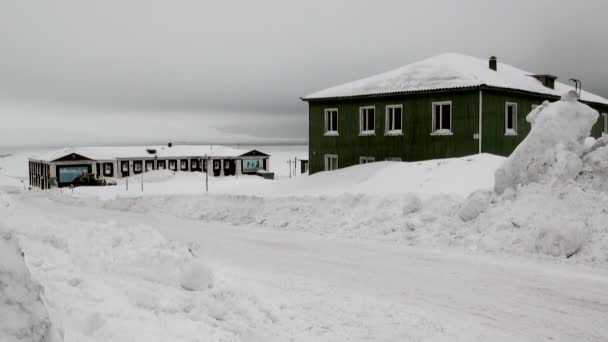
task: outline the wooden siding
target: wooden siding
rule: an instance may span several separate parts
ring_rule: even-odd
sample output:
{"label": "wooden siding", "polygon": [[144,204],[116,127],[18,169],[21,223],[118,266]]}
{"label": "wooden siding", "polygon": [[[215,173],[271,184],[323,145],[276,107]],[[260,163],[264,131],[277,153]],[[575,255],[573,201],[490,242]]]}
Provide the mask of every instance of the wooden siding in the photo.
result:
{"label": "wooden siding", "polygon": [[[374,157],[377,162],[391,158],[400,158],[405,161],[413,161],[462,156],[478,153],[478,140],[472,136],[478,132],[478,90],[439,92],[419,94],[412,94],[390,97],[369,98],[325,101],[314,101],[309,103],[309,154],[310,162],[309,169],[311,174],[324,170],[324,154],[337,154],[339,158],[338,164],[340,168],[358,164],[360,156]],[[432,102],[452,101],[452,136],[432,136]],[[385,136],[385,109],[387,105],[403,105],[403,136]],[[359,136],[359,107],[375,106],[375,136]],[[338,136],[325,136],[324,112],[326,108],[338,108]]]}
{"label": "wooden siding", "polygon": [[[511,153],[530,131],[530,125],[525,119],[534,104],[540,105],[544,100],[557,101],[558,97],[492,88],[483,87],[476,89],[441,91],[385,96],[309,101],[309,170],[311,174],[324,170],[324,154],[338,154],[338,164],[340,168],[358,164],[361,156],[374,157],[376,161],[382,161],[388,158],[399,158],[404,161],[413,161],[464,156],[478,153],[479,149],[478,140],[473,137],[478,131],[479,103],[479,89],[483,91],[483,129],[482,152],[506,156]],[[432,102],[452,101],[452,136],[432,136]],[[387,105],[403,105],[403,136],[385,136],[385,110]],[[359,136],[359,107],[375,106],[375,136]],[[517,136],[505,136],[505,102],[517,103]],[[324,113],[326,108],[338,108],[338,136],[325,136],[325,122]],[[608,113],[608,106],[596,104],[588,104],[601,114],[592,131],[592,136],[600,138],[602,130],[601,113]]]}

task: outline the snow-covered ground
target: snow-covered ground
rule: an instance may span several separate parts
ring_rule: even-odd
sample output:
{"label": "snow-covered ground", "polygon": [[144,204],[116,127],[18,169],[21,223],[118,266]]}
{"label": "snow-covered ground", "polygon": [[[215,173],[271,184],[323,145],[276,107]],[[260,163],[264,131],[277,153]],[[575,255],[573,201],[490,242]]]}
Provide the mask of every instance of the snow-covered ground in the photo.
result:
{"label": "snow-covered ground", "polygon": [[[532,134],[509,159],[488,155],[413,163],[380,162],[312,175],[283,176],[274,182],[253,176],[210,178],[210,191],[205,193],[203,174],[158,172],[145,174],[143,193],[137,177],[130,179],[129,192],[124,181],[113,187],[39,191],[0,193],[0,223],[15,231],[33,279],[43,286],[50,319],[66,341],[537,341],[607,341],[608,335],[608,201],[606,164],[608,137],[595,141],[585,139],[596,112],[566,96],[562,102],[544,105],[535,115]],[[284,165],[297,151],[270,152],[284,161],[272,162],[270,167]],[[562,131],[560,137],[549,136],[551,131]]]}

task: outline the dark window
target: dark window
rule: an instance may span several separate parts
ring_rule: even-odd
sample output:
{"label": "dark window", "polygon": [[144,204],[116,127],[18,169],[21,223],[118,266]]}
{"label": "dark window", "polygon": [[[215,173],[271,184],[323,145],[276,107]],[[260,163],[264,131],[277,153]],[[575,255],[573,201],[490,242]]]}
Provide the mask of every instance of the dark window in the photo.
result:
{"label": "dark window", "polygon": [[386,114],[387,116],[386,131],[392,133],[398,133],[402,131],[402,106],[387,106]]}
{"label": "dark window", "polygon": [[434,121],[435,125],[434,126],[434,130],[440,130],[441,128],[441,107],[440,105],[436,105],[435,108],[435,116]]}
{"label": "dark window", "polygon": [[360,109],[360,129],[361,133],[372,133],[375,129],[375,109],[372,107],[365,107]]}
{"label": "dark window", "polygon": [[451,103],[439,103],[433,105],[433,132],[441,131],[437,133],[451,133]]}
{"label": "dark window", "polygon": [[506,134],[516,134],[517,120],[517,104],[515,103],[508,103],[506,104],[505,115],[505,126]]}
{"label": "dark window", "polygon": [[441,129],[445,129],[449,130],[451,129],[450,124],[451,126],[451,105],[445,104],[446,105],[442,105],[442,112]]}
{"label": "dark window", "polygon": [[325,132],[332,132],[337,133],[338,131],[338,110],[336,109],[329,109],[325,111]]}

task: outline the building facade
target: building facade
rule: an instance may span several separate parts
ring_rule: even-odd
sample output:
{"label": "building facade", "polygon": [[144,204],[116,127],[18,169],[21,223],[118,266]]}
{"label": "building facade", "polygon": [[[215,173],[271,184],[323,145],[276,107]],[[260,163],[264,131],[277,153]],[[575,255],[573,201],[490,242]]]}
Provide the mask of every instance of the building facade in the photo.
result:
{"label": "building facade", "polygon": [[71,148],[52,151],[41,156],[29,159],[29,186],[44,189],[49,189],[55,187],[65,187],[74,184],[75,180],[84,175],[90,175],[96,179],[129,177],[153,170],[168,170],[178,172],[208,172],[212,176],[233,176],[243,174],[256,174],[260,172],[268,173],[270,169],[270,156],[257,150],[241,150],[223,147],[195,146],[165,146],[148,148],[138,147],[91,147]]}
{"label": "building facade", "polygon": [[[508,156],[529,132],[532,126],[525,117],[545,101],[555,101],[564,93],[574,88],[555,81],[555,77],[548,75],[534,75],[503,64],[498,64],[494,58],[484,62],[476,58],[462,55],[446,54],[387,73],[329,89],[302,98],[309,103],[309,144],[310,174],[369,162],[389,160],[412,161],[466,156],[478,153],[489,153]],[[581,90],[581,101],[589,105],[600,113],[600,118],[593,128],[592,135],[597,138],[603,133],[608,133],[608,100]],[[433,74],[430,70],[440,70]]]}

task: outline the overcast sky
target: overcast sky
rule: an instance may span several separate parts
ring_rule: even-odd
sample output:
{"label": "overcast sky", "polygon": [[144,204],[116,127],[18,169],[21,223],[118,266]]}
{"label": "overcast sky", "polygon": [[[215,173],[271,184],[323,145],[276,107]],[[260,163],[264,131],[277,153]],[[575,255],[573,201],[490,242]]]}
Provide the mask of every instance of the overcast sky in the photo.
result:
{"label": "overcast sky", "polygon": [[48,1],[0,0],[0,146],[144,143],[172,141],[197,142],[239,142],[305,140],[307,136],[307,106],[298,98],[314,91],[384,71],[444,52],[459,52],[485,58],[494,54],[502,61],[533,72],[557,74],[562,82],[574,76],[582,79],[585,89],[608,98],[608,37],[608,0],[559,1],[555,0],[405,1],[260,0],[256,1],[156,1],[152,0]]}

